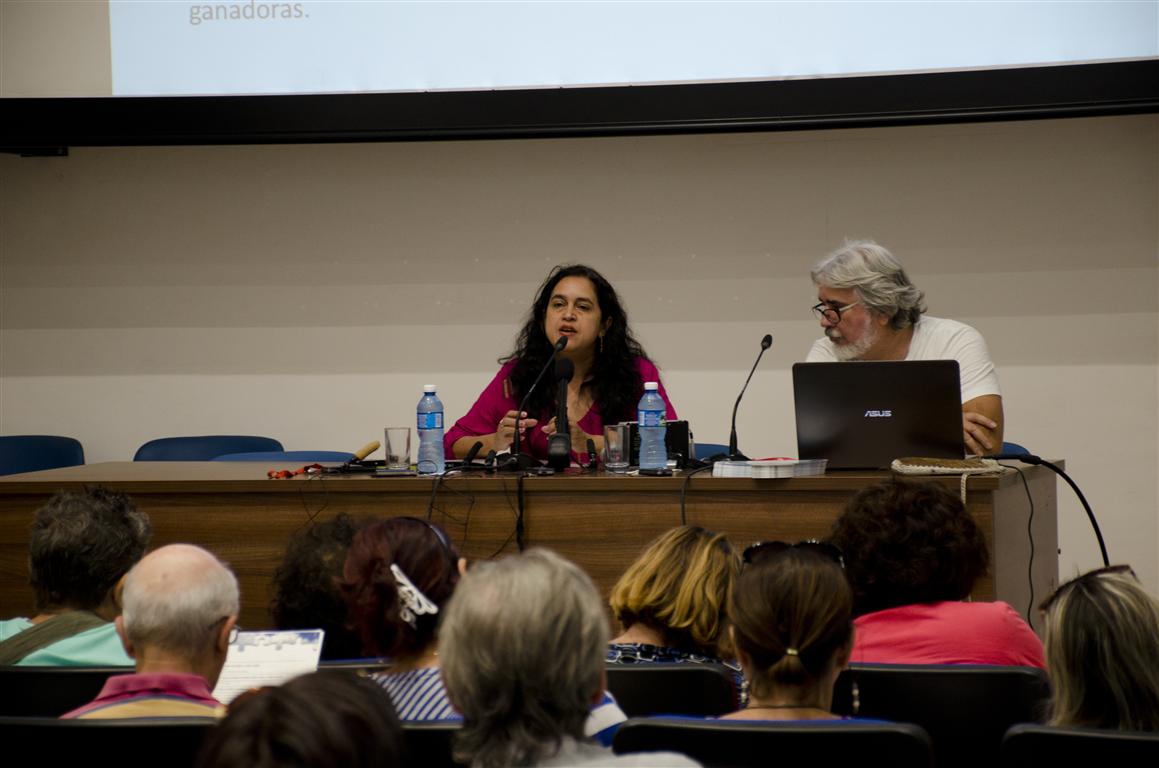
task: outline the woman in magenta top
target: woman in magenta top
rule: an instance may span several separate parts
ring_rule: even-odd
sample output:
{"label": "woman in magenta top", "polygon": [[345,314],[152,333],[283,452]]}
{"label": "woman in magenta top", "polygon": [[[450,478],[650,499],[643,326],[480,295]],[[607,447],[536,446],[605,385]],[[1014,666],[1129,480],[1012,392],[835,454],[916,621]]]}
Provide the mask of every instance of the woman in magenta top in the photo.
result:
{"label": "woman in magenta top", "polygon": [[[658,369],[650,362],[628,326],[627,315],[612,285],[595,270],[582,264],[555,268],[539,289],[527,321],[520,332],[513,353],[504,359],[500,370],[469,411],[446,433],[445,446],[447,458],[463,458],[476,441],[483,443],[482,452],[508,450],[514,439],[516,418],[519,414],[520,449],[538,459],[546,459],[549,436],[555,433],[557,387],[546,377],[532,394],[524,412],[517,414],[518,405],[552,354],[559,337],[568,337],[567,347],[559,354],[572,360],[576,371],[568,386],[567,407],[575,459],[577,451],[585,451],[589,438],[603,451],[603,426],[634,419],[645,381],[660,381]],[[658,392],[665,401],[669,421],[677,417],[661,382]]]}

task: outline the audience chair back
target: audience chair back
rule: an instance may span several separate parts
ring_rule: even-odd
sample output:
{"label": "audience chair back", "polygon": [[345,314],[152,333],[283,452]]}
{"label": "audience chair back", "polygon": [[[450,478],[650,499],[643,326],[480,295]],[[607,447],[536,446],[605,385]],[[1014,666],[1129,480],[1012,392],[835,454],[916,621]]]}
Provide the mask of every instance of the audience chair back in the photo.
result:
{"label": "audience chair back", "polygon": [[48,765],[90,765],[103,759],[118,768],[151,768],[162,765],[172,768],[193,767],[204,738],[216,724],[209,718],[175,718],[104,720],[63,720],[43,718],[20,718],[0,717],[0,740],[6,752],[22,763],[38,761]]}
{"label": "audience chair back", "polygon": [[267,437],[251,436],[215,435],[211,436],[173,437],[155,439],[147,442],[138,449],[134,457],[134,461],[208,461],[225,454],[265,451],[283,451],[283,445],[278,441]]}
{"label": "audience chair back", "polygon": [[1022,768],[1032,765],[1087,765],[1132,766],[1159,765],[1159,733],[1118,731],[1071,727],[1058,727],[1025,724],[1012,727],[1006,734],[1001,746],[1001,761],[1003,766]]}
{"label": "audience chair back", "polygon": [[69,437],[38,435],[25,435],[23,436],[0,436],[0,476],[80,465],[85,463],[83,448],[80,442]]}
{"label": "audience chair back", "polygon": [[932,765],[931,741],[924,730],[913,724],[865,722],[840,720],[814,721],[740,721],[673,718],[632,718],[622,725],[614,737],[613,748],[617,754],[657,751],[676,751],[697,760],[706,768],[763,768],[771,765],[828,766],[888,766],[892,768],[926,768]]}
{"label": "audience chair back", "polygon": [[434,721],[407,721],[402,724],[406,743],[407,765],[429,768],[465,768],[466,764],[456,762],[453,758],[453,743],[455,734],[459,731],[460,725],[453,723]]}
{"label": "audience chair back", "polygon": [[857,717],[916,723],[930,734],[939,768],[974,767],[993,764],[997,760],[1003,735],[1014,724],[1044,720],[1049,697],[1049,682],[1041,669],[1025,667],[970,665],[854,665],[843,673],[835,686],[833,708],[834,713],[852,715],[852,683],[857,682],[859,702]]}
{"label": "audience chair back", "polygon": [[736,689],[732,672],[722,665],[708,664],[655,662],[631,664],[610,664],[606,666],[607,687],[623,711],[630,717],[664,714],[699,716],[715,716],[736,710],[739,705],[739,693]]}
{"label": "audience chair back", "polygon": [[92,701],[98,694],[110,675],[125,674],[133,671],[131,667],[68,667],[8,666],[0,668],[0,716],[45,717],[57,717]]}

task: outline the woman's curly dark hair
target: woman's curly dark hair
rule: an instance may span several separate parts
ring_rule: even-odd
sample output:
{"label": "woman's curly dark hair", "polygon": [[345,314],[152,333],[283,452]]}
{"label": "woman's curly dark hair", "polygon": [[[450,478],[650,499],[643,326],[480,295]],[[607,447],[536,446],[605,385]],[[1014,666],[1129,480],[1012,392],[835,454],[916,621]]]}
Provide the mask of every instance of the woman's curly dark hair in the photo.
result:
{"label": "woman's curly dark hair", "polygon": [[[611,321],[603,338],[602,351],[598,346],[591,372],[593,397],[605,424],[635,419],[635,408],[643,392],[643,382],[638,372],[636,357],[647,357],[642,347],[631,332],[626,312],[614,288],[597,270],[585,265],[556,266],[540,287],[530,313],[517,338],[514,351],[498,362],[517,361],[510,377],[516,402],[520,402],[554,351],[545,331],[545,318],[553,291],[561,280],[568,277],[584,277],[594,285],[603,324]],[[531,395],[526,412],[534,419],[554,413],[557,407],[556,387],[542,386]]]}
{"label": "woman's curly dark hair", "polygon": [[324,630],[322,658],[326,660],[358,658],[361,654],[361,640],[349,621],[347,605],[339,586],[347,553],[359,526],[347,514],[340,514],[334,519],[314,524],[294,536],[289,542],[282,562],[275,572],[270,611],[277,629],[320,628]]}
{"label": "woman's curly dark hair", "polygon": [[976,580],[987,572],[989,556],[984,536],[957,495],[935,482],[920,483],[893,479],[862,490],[851,499],[832,529],[829,541],[843,551],[847,574],[854,592],[855,616],[904,605],[963,599],[969,595]]}

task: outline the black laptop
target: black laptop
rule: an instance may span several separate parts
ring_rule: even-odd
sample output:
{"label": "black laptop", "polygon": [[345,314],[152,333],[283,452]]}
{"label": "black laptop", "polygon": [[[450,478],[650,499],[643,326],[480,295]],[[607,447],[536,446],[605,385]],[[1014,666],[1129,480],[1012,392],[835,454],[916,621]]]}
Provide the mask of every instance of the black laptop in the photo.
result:
{"label": "black laptop", "polygon": [[903,457],[964,458],[964,450],[958,362],[953,360],[915,361],[816,363],[798,363],[793,366],[793,379],[798,449],[800,459],[828,459],[827,470],[852,469],[888,469],[893,459]]}

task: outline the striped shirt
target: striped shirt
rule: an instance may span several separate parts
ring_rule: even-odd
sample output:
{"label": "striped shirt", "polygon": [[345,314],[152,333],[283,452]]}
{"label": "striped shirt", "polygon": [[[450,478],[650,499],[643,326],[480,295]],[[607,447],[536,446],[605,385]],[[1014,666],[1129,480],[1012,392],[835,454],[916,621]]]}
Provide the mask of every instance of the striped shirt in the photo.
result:
{"label": "striped shirt", "polygon": [[374,676],[377,682],[386,690],[390,697],[400,720],[413,721],[461,720],[460,716],[454,712],[442,683],[438,668],[421,668],[399,673],[382,673]]}

